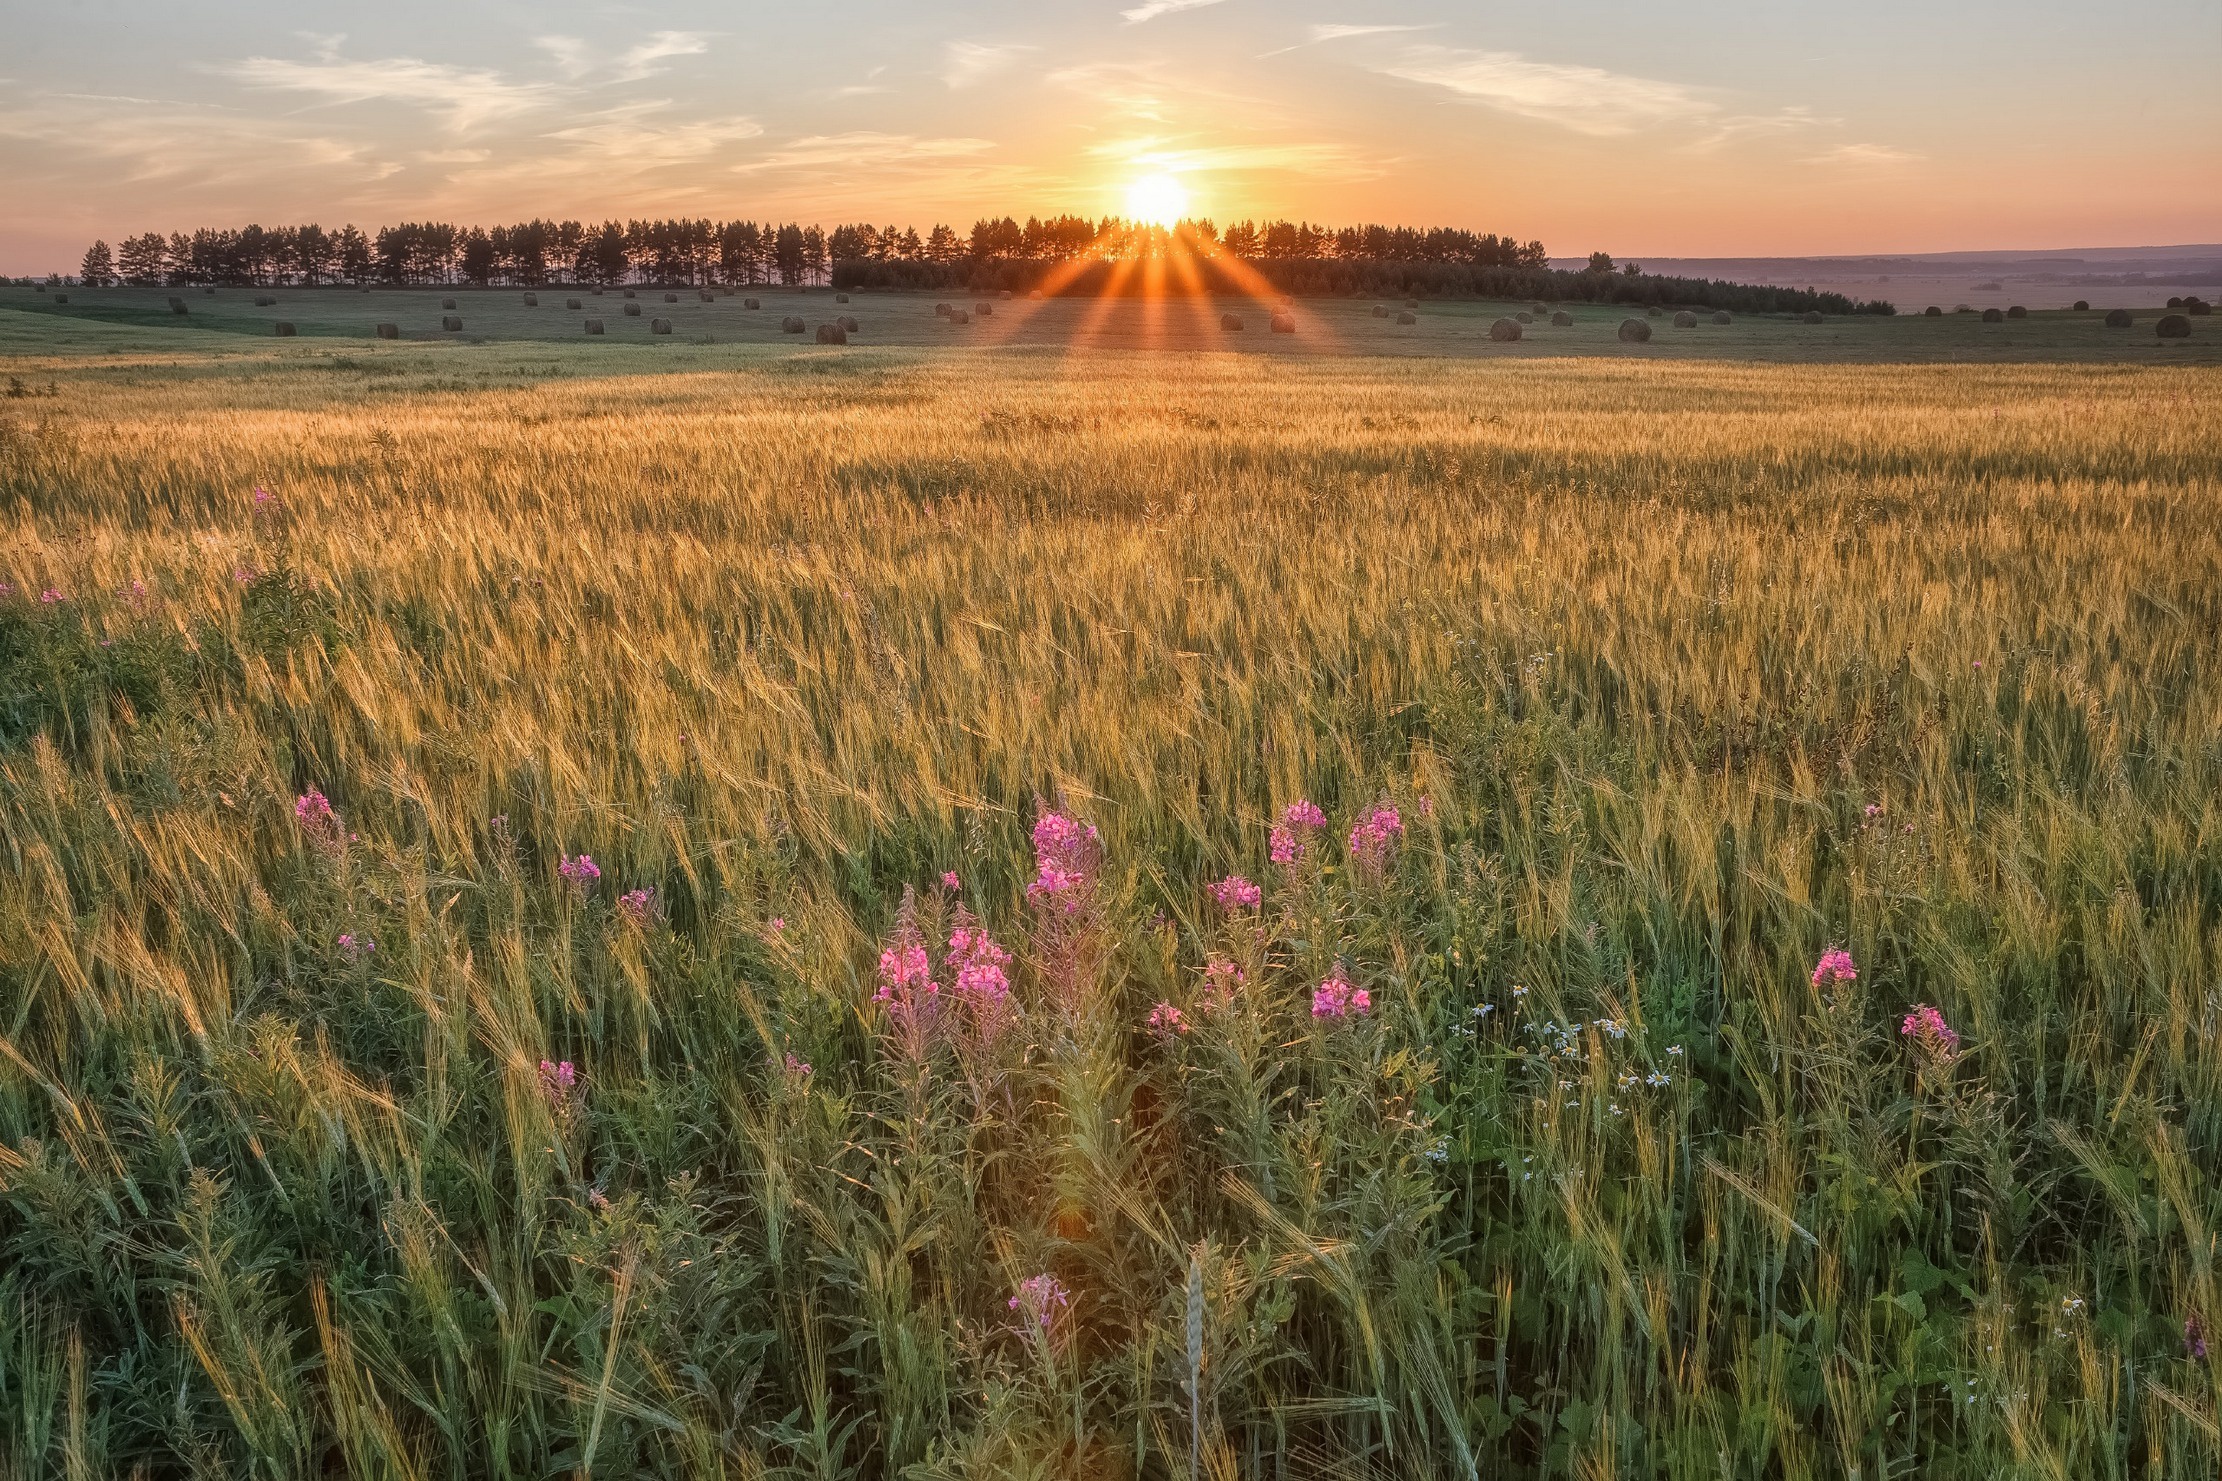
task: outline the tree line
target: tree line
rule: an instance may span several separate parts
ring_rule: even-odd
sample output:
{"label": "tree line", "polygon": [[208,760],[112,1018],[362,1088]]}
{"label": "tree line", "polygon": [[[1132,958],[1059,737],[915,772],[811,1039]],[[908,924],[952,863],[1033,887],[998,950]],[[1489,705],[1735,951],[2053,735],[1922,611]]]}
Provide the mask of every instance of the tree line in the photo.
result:
{"label": "tree line", "polygon": [[154,232],[124,238],[113,250],[104,239],[87,249],[77,280],[88,286],[496,283],[529,287],[553,282],[811,285],[825,283],[842,264],[922,264],[962,273],[996,265],[1138,260],[1175,255],[1252,259],[1432,262],[1481,266],[1542,266],[1543,244],[1448,228],[1364,226],[1330,228],[1305,222],[1240,222],[1221,234],[1210,220],[1186,221],[1169,228],[1106,217],[982,218],[964,235],[943,223],[922,234],[914,227],[857,223],[833,227],[696,219],[585,222],[537,220],[492,228],[411,221],[366,232],[351,224],[330,231],[318,225]]}

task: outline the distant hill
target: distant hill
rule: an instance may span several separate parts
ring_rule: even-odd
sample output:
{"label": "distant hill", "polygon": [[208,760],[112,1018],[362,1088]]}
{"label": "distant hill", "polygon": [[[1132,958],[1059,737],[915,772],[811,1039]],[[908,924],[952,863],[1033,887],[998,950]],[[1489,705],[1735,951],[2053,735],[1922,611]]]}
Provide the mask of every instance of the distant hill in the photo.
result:
{"label": "distant hill", "polygon": [[[2222,243],[2161,246],[1850,255],[1822,257],[1635,257],[1648,272],[1692,278],[1714,278],[1892,300],[1904,311],[1915,311],[1933,302],[1948,309],[1962,302],[1978,308],[2024,304],[2033,308],[2065,307],[2078,298],[2108,305],[2148,306],[2190,290],[2222,288]],[[1579,267],[1586,258],[1553,259],[1553,267]]]}

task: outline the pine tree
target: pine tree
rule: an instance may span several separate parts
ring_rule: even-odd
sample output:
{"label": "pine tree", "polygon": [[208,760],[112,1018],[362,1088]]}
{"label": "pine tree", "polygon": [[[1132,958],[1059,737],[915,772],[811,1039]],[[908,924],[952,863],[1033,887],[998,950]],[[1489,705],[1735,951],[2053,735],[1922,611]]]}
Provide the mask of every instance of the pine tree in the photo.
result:
{"label": "pine tree", "polygon": [[86,287],[107,287],[115,280],[115,270],[110,248],[104,240],[96,240],[84,255],[78,279]]}

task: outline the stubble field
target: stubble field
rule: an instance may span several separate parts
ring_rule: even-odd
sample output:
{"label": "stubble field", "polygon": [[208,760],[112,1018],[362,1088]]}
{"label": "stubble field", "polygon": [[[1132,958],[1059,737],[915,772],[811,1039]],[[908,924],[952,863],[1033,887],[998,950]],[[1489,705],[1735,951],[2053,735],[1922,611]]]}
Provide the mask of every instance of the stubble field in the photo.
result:
{"label": "stubble field", "polygon": [[2216,1471],[2222,1110],[2222,378],[2204,367],[1426,359],[698,346],[659,370],[547,345],[222,348],[124,324],[43,346],[11,319],[8,364],[33,394],[0,403],[0,1475],[469,1476],[2210,1476]]}

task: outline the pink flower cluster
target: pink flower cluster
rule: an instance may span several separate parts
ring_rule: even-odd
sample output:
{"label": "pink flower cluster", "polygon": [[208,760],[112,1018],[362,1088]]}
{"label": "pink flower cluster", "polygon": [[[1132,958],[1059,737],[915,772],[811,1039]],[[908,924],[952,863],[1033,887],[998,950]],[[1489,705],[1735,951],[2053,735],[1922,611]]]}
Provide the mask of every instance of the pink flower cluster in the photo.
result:
{"label": "pink flower cluster", "polygon": [[1161,1001],[1154,1005],[1146,1019],[1146,1026],[1155,1036],[1168,1039],[1190,1032],[1190,1026],[1180,1009],[1171,1003]]}
{"label": "pink flower cluster", "polygon": [[1223,958],[1213,958],[1205,964],[1203,988],[1197,1003],[1199,1010],[1207,1014],[1223,1010],[1231,1006],[1235,996],[1244,985],[1245,976],[1241,968],[1231,961]]}
{"label": "pink flower cluster", "polygon": [[1383,804],[1374,808],[1354,825],[1349,836],[1349,850],[1354,862],[1369,873],[1379,875],[1386,865],[1392,848],[1405,830],[1400,814],[1394,806]]}
{"label": "pink flower cluster", "polygon": [[560,862],[558,872],[565,880],[581,891],[586,890],[601,878],[601,871],[589,855],[583,853],[575,857],[565,856]]}
{"label": "pink flower cluster", "polygon": [[1326,824],[1325,813],[1308,799],[1299,799],[1284,810],[1282,822],[1273,828],[1269,842],[1269,856],[1274,864],[1285,867],[1294,865],[1308,850],[1309,835]]}
{"label": "pink flower cluster", "polygon": [[1831,948],[1821,956],[1812,974],[1811,983],[1816,990],[1824,990],[1856,980],[1858,973],[1849,952],[1840,948]]}
{"label": "pink flower cluster", "polygon": [[312,841],[323,847],[337,847],[343,840],[344,829],[341,820],[325,795],[313,787],[296,799],[295,810],[297,824]]}
{"label": "pink flower cluster", "polygon": [[1255,908],[1262,903],[1262,890],[1260,886],[1239,875],[1230,875],[1208,887],[1209,892],[1221,907],[1230,911],[1241,908]]}
{"label": "pink flower cluster", "polygon": [[1931,1005],[1919,1004],[1904,1017],[1901,1034],[1930,1057],[1939,1061],[1947,1061],[1953,1058],[1960,1046],[1960,1036],[1947,1024],[1940,1011]]}
{"label": "pink flower cluster", "polygon": [[813,1068],[809,1062],[801,1059],[791,1052],[784,1054],[782,1066],[783,1073],[791,1080],[797,1082],[807,1081],[813,1073]]}
{"label": "pink flower cluster", "polygon": [[337,938],[337,945],[341,953],[351,962],[359,962],[367,958],[375,952],[377,946],[373,938],[342,932]]}
{"label": "pink flower cluster", "polygon": [[1370,1013],[1371,1001],[1370,992],[1362,988],[1353,988],[1340,968],[1336,968],[1315,988],[1311,1008],[1312,1016],[1316,1019],[1362,1016]]}
{"label": "pink flower cluster", "polygon": [[[919,1037],[936,1028],[939,1003],[952,1000],[969,1011],[980,1044],[992,1043],[1010,1023],[1010,953],[993,940],[989,932],[961,907],[956,911],[942,965],[951,987],[945,996],[924,941],[906,908],[895,940],[881,953],[875,1001],[883,1004],[892,1023],[899,1029]],[[923,1051],[925,1041],[922,1037],[913,1040],[913,1050]]]}
{"label": "pink flower cluster", "polygon": [[1050,1330],[1059,1313],[1071,1306],[1071,1293],[1053,1276],[1045,1273],[1029,1277],[1020,1283],[1017,1293],[1008,1300],[1008,1308],[1022,1313],[1023,1317],[1044,1331]]}
{"label": "pink flower cluster", "polygon": [[654,912],[655,890],[645,887],[625,892],[618,899],[618,907],[627,920],[636,925],[646,925],[651,919]]}
{"label": "pink flower cluster", "polygon": [[941,877],[942,886],[946,890],[954,892],[960,889],[961,883],[959,875],[954,871],[945,871]]}
{"label": "pink flower cluster", "polygon": [[1037,878],[1026,887],[1029,900],[1061,905],[1066,911],[1077,911],[1086,899],[1088,890],[1101,861],[1101,845],[1097,829],[1053,811],[1045,811],[1034,826],[1033,841],[1037,863]]}
{"label": "pink flower cluster", "polygon": [[544,1059],[539,1062],[538,1071],[541,1090],[558,1119],[567,1120],[581,1108],[583,1094],[574,1065],[569,1060],[554,1064]]}

